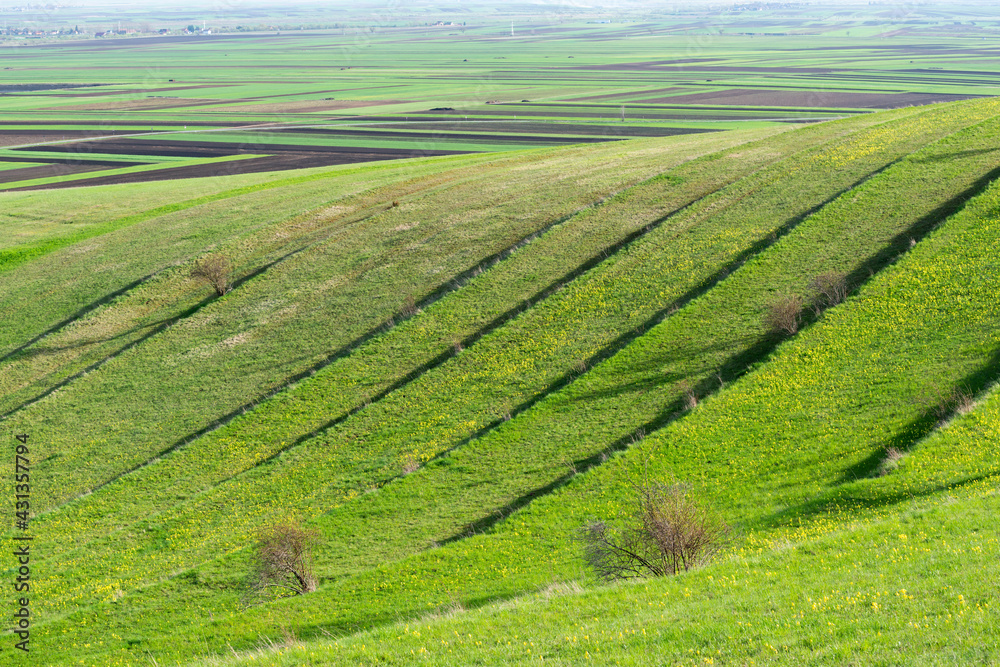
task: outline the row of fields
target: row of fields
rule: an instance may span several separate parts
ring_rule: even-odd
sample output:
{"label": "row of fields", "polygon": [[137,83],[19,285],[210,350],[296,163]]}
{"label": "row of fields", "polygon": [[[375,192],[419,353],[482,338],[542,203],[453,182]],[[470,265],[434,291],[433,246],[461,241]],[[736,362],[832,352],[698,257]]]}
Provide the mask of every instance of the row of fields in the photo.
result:
{"label": "row of fields", "polygon": [[[155,601],[160,593],[129,594],[131,588],[158,576],[142,564],[154,552],[169,552],[173,569],[189,567],[202,559],[240,547],[268,513],[297,510],[307,513],[349,502],[319,522],[343,550],[323,553],[324,571],[329,578],[366,570],[385,558],[392,560],[460,534],[465,527],[529,493],[528,498],[568,479],[570,469],[601,461],[600,453],[629,435],[670,422],[657,412],[694,390],[704,393],[714,372],[735,374],[768,350],[757,344],[775,345],[760,329],[760,312],[770,296],[805,287],[816,272],[796,270],[796,265],[843,270],[856,278],[878,269],[979,190],[992,178],[989,125],[972,128],[937,143],[864,183],[867,178],[921,146],[930,131],[942,136],[993,117],[992,102],[897,114],[900,118],[865,128],[852,120],[854,132],[835,139],[837,125],[806,130],[801,141],[833,140],[780,161],[731,186],[651,228],[643,238],[488,336],[467,341],[473,345],[339,424],[266,465],[193,499],[186,508],[93,543],[63,561],[75,581],[91,580],[86,587],[51,593],[64,613],[96,594],[125,599],[113,607],[132,618],[143,610],[161,620],[168,610]],[[179,485],[203,488],[206,482],[176,464],[200,452],[208,460],[224,450],[198,449],[252,442],[260,434],[281,431],[277,415],[294,413],[294,392],[169,458],[144,470],[153,481],[161,463],[177,471]],[[326,626],[346,629],[384,619],[357,596],[374,574],[359,574],[360,579],[326,586],[316,597],[316,604],[329,604]],[[635,209],[631,201],[649,201],[653,188],[687,182],[669,176],[645,184],[583,216],[636,216],[636,229],[676,206],[659,200],[648,214]],[[207,580],[230,586],[233,564],[228,560],[167,583],[162,591],[197,599],[213,609],[230,593],[216,599]],[[376,545],[359,526],[385,520],[408,505],[437,497],[463,500],[443,501],[452,514],[438,517],[431,506],[417,511],[398,541]],[[465,592],[478,579],[486,596],[529,590],[535,585],[530,565],[502,569],[503,583],[476,567],[454,581]],[[391,352],[392,337],[420,336],[420,323],[448,315],[448,307],[461,305],[460,294],[475,294],[476,279],[469,286],[438,302],[370,346],[374,364]],[[622,429],[616,434],[594,429],[594,437],[574,451],[571,429],[560,426],[559,407],[579,404],[592,411],[595,424],[618,422]],[[78,533],[88,515],[99,516],[102,498],[125,498],[128,480],[125,486],[111,486],[67,508],[80,524],[62,523],[60,511],[46,518],[54,532]],[[392,574],[389,585],[394,610],[421,608],[441,579],[430,577],[414,589]],[[465,442],[475,434],[486,436],[368,496],[357,493],[394,478],[408,465]],[[419,563],[466,556],[490,537],[465,540],[423,556]],[[320,390],[324,381],[337,381],[338,364],[302,385],[305,400],[340,394],[341,388]],[[678,352],[675,371],[649,361],[679,342],[691,346],[691,353]],[[94,568],[104,550],[121,551],[118,569],[102,579]],[[706,324],[706,313],[717,313],[733,302],[743,304],[729,322]],[[544,436],[553,437],[553,454],[541,468],[537,456],[518,461],[518,452],[544,452]],[[244,514],[213,527],[222,507],[254,507],[255,514]],[[885,216],[873,218],[863,234],[852,223],[860,210],[885,210]],[[673,380],[666,385],[651,376],[620,385],[623,376],[646,373],[651,366]],[[316,421],[292,417],[291,430],[308,436]],[[668,316],[664,321],[608,361],[583,372]],[[597,322],[586,336],[570,339],[558,331],[579,331],[585,322]],[[531,391],[540,398],[583,373],[580,378],[535,407]],[[794,205],[780,197],[781,185],[801,193]],[[528,250],[571,227],[567,222],[528,246]],[[537,389],[527,385],[530,359],[536,359]],[[688,300],[738,268],[735,274],[686,306]],[[625,414],[615,393],[636,395]],[[392,376],[374,376],[371,387],[391,386]],[[415,428],[399,441],[402,414]],[[438,339],[426,358],[456,342]],[[487,282],[518,254],[480,277]],[[510,550],[489,548],[482,558],[497,558]],[[266,449],[245,459],[245,466],[270,455]],[[816,179],[821,169],[827,174],[833,164],[838,179]],[[914,207],[916,194],[926,195],[935,185],[939,190]],[[857,249],[884,248],[859,259]],[[691,255],[700,257],[701,269],[689,265]],[[517,380],[500,391],[502,376]],[[899,198],[899,191],[909,187],[915,196]],[[758,297],[747,298],[746,286],[754,286]],[[846,225],[850,233],[835,233],[837,224]],[[493,486],[496,475],[512,483]],[[352,398],[331,414],[350,409]],[[697,175],[698,161],[684,167]],[[414,410],[425,410],[427,418],[416,419]],[[688,340],[693,329],[706,336]],[[732,235],[743,224],[743,239]],[[722,229],[730,241],[718,243]],[[613,303],[627,306],[616,315]],[[594,307],[605,313],[595,320]],[[289,484],[275,484],[289,475]]]}
{"label": "row of fields", "polygon": [[[20,151],[0,151],[0,190],[71,187],[281,170],[458,152],[491,152],[668,133],[715,131],[755,125],[813,122],[893,108],[987,96],[1000,93],[996,52],[985,39],[992,33],[973,30],[981,39],[924,30],[937,19],[869,40],[871,28],[839,13],[802,24],[795,8],[760,8],[769,18],[750,11],[707,16],[657,15],[620,24],[564,21],[518,28],[513,36],[490,15],[455,28],[384,25],[361,32],[355,29],[98,40],[71,38],[8,45],[0,85],[0,146],[43,151],[39,166],[1,160]],[[180,148],[175,144],[189,144],[237,160],[201,157],[181,164],[167,164]],[[84,162],[89,152],[111,152],[124,162],[150,163],[124,169]],[[760,30],[760,24],[774,21],[775,30]],[[781,27],[788,20],[800,28],[789,31]]]}
{"label": "row of fields", "polygon": [[[621,649],[614,657],[635,660],[655,641],[681,661],[717,657],[717,645],[732,658],[762,660],[779,652],[785,661],[875,650],[891,662],[885,643],[871,640],[870,628],[911,641],[900,654],[914,659],[934,655],[954,662],[995,651],[997,636],[989,621],[998,600],[979,569],[996,557],[996,535],[981,534],[995,501],[996,449],[988,435],[997,429],[997,320],[997,204],[1000,191],[994,184],[851,298],[776,351],[762,366],[630,449],[497,525],[495,529],[344,580],[311,597],[283,603],[261,612],[258,630],[295,618],[308,636],[320,627],[346,630],[460,605],[468,606],[576,579],[587,580],[572,533],[590,517],[612,520],[624,511],[629,482],[639,475],[680,480],[745,529],[729,558],[699,574],[638,588],[622,587],[568,599],[556,620],[541,609],[544,629],[523,628],[517,639],[537,641],[536,654],[579,657],[582,650]],[[402,647],[428,650],[432,661],[445,661],[449,647],[462,656],[527,657],[526,643],[508,645],[504,606],[486,616],[460,615],[449,620],[397,626],[345,641],[321,654],[347,662],[367,651],[391,663]],[[928,396],[963,385],[975,395],[974,377],[988,394],[939,429],[935,421],[916,431],[910,425],[925,423]],[[650,607],[640,618],[677,618],[677,634],[659,625],[652,638],[620,636],[607,647],[608,631],[592,618]],[[251,615],[243,613],[236,622],[205,622],[197,636],[207,641],[244,636]],[[889,443],[909,452],[895,472],[880,478],[864,465],[883,456]],[[732,633],[732,605],[755,622],[738,629],[746,641],[737,642],[717,636],[724,626]],[[759,270],[784,247],[793,251],[794,233],[744,270]],[[708,616],[707,626],[683,616],[686,605]],[[476,643],[454,637],[453,630],[477,628]],[[769,611],[760,610],[760,586],[771,592]],[[676,647],[700,647],[712,652],[683,656]],[[669,611],[645,591],[668,597]],[[831,627],[834,637],[817,637],[818,627]],[[526,602],[512,608],[525,611],[545,602]],[[561,596],[557,584],[542,599]],[[473,456],[454,465],[475,465]]]}

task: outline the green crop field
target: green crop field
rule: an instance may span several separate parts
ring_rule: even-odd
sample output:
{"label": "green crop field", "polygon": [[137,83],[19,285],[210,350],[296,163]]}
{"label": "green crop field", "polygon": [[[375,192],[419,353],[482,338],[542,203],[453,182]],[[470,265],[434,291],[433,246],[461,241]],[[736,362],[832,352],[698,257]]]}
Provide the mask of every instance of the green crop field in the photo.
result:
{"label": "green crop field", "polygon": [[[213,163],[236,154],[248,159],[229,168],[244,173],[456,152],[488,152],[793,122],[814,122],[891,108],[997,94],[997,54],[991,44],[999,26],[984,5],[929,7],[910,14],[803,5],[736,6],[721,13],[698,6],[604,11],[557,5],[547,14],[514,8],[502,12],[475,4],[465,8],[384,9],[362,3],[335,17],[312,5],[292,13],[225,3],[198,26],[178,21],[175,10],[151,8],[132,17],[116,8],[117,30],[94,26],[95,13],[72,8],[35,16],[21,11],[0,37],[5,67],[0,73],[0,149],[0,157],[26,150],[77,175],[38,178],[39,170],[5,173],[0,189],[47,188],[203,176],[224,167]],[[93,153],[155,163],[125,172],[80,170]],[[183,156],[207,162],[167,164]]]}
{"label": "green crop field", "polygon": [[[491,7],[485,4],[386,9],[363,0],[338,15],[318,2],[276,7],[225,3],[196,18],[181,4],[112,10],[97,1],[56,9],[0,10],[0,432],[8,450],[0,566],[9,631],[0,635],[0,665],[606,665],[994,664],[1000,661],[1000,539],[995,520],[1000,489],[1000,78],[1000,25],[989,4],[925,4],[901,12],[880,5],[786,4]],[[607,581],[593,566],[584,527],[627,525],[639,487],[668,484],[730,528],[714,557],[672,576]],[[248,595],[266,531],[290,523],[310,531],[313,583],[304,594]],[[221,288],[199,277],[212,263],[224,265]]]}

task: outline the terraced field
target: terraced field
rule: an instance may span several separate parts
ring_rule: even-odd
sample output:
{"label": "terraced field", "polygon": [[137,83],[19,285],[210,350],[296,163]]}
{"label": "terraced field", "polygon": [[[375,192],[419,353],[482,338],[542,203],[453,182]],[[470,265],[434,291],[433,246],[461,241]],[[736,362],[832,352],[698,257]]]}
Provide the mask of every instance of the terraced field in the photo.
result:
{"label": "terraced field", "polygon": [[[32,641],[46,664],[233,663],[259,658],[275,664],[411,664],[418,652],[429,664],[527,661],[640,664],[652,647],[675,663],[851,660],[867,653],[891,662],[895,651],[872,630],[905,644],[910,661],[931,655],[935,644],[912,625],[926,623],[951,642],[951,661],[972,661],[997,649],[996,591],[975,576],[998,553],[996,534],[971,536],[995,503],[998,354],[998,102],[984,99],[866,114],[797,128],[780,125],[485,155],[456,155],[378,164],[197,179],[179,200],[174,182],[2,194],[0,257],[0,417],[7,432],[31,434],[35,561]],[[682,482],[740,531],[716,563],[668,581],[602,587],[585,567],[576,533],[587,520],[621,518],[632,481],[642,475]],[[289,516],[319,531],[317,592],[247,608],[239,603],[256,532]],[[196,259],[221,253],[235,266],[233,290],[220,298],[189,275]],[[800,332],[780,335],[763,323],[770,304],[789,295],[800,297]],[[825,302],[814,286],[821,275],[842,276],[850,296],[841,304]],[[539,622],[513,628],[526,612]]]}

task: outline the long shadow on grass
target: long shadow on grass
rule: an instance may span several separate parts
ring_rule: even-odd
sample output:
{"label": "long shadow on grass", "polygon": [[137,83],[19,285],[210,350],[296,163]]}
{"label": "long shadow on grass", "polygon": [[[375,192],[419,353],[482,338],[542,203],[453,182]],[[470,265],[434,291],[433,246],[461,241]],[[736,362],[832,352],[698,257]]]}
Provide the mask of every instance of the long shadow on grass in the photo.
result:
{"label": "long shadow on grass", "polygon": [[169,267],[166,267],[142,277],[94,301],[78,310],[73,314],[44,331],[20,346],[13,349],[0,357],[1,364],[15,357],[21,352],[37,343],[46,337],[59,331],[78,319],[83,317],[120,296],[140,286]]}
{"label": "long shadow on grass", "polygon": [[946,219],[960,210],[968,201],[982,193],[995,180],[1000,177],[1000,167],[997,167],[978,179],[968,188],[920,218],[906,230],[898,234],[877,253],[861,264],[847,276],[848,284],[853,287],[860,284],[874,274],[903,255],[915,244],[936,228]]}
{"label": "long shadow on grass", "polygon": [[[119,349],[108,354],[79,372],[69,376],[44,392],[24,401],[4,414],[0,414],[0,421],[4,421],[12,415],[46,397],[56,390],[65,386],[117,357],[187,317],[191,316],[217,297],[208,297],[180,314],[157,323],[148,324],[141,328],[155,326],[154,330],[141,338]],[[258,277],[275,266],[329,239],[321,231],[299,239],[299,246],[233,282],[230,291],[237,289],[249,281]],[[163,269],[104,298],[73,316],[78,317],[113,299],[163,271]],[[355,225],[364,223],[383,211],[385,207],[375,206],[367,210],[375,210],[351,223]],[[71,318],[18,349],[22,350],[71,322]],[[134,329],[122,335],[134,332]]]}
{"label": "long shadow on grass", "polygon": [[967,476],[957,480],[939,484],[916,492],[896,490],[881,494],[863,495],[857,493],[858,489],[843,487],[834,488],[821,496],[747,523],[746,528],[768,530],[799,526],[803,523],[813,521],[823,516],[843,515],[846,511],[858,516],[870,516],[872,512],[899,505],[913,500],[968,487],[980,482],[1000,476],[1000,470],[972,476]]}
{"label": "long shadow on grass", "polygon": [[[34,404],[89,373],[99,368],[179,322],[195,314],[218,297],[213,295],[205,298],[178,314],[162,321],[154,326],[149,332],[119,349],[58,382],[44,391],[24,401],[19,405],[0,416],[0,423],[16,413]],[[307,249],[299,248],[256,269],[252,272],[232,282],[232,289],[236,290],[248,281],[264,273],[274,266]]]}
{"label": "long shadow on grass", "polygon": [[[51,334],[56,332],[101,306],[137,287],[170,267],[165,268],[149,274],[93,302],[62,321],[54,325],[34,338],[0,357],[0,363],[2,363]],[[136,223],[164,212],[172,213],[194,207],[203,203],[214,202],[234,194],[242,194],[245,188],[238,188],[230,191],[184,201],[177,204],[158,207],[139,215],[133,216],[125,216],[115,221],[130,220],[134,218]],[[296,179],[292,178],[274,182],[264,185],[265,189],[281,187]],[[63,248],[65,244],[62,239],[52,245],[54,249]],[[376,214],[373,213],[356,222],[363,222]],[[0,264],[0,272],[8,268]]]}
{"label": "long shadow on grass", "polygon": [[[620,336],[606,347],[585,361],[584,365],[589,368],[613,355],[667,317],[671,313],[709,290],[755,255],[761,252],[808,217],[835,199],[895,164],[896,160],[871,173],[827,200],[791,219],[776,231],[744,251],[731,262],[697,286],[658,311],[644,323]],[[724,187],[728,187],[729,183],[709,193],[694,199],[645,225],[599,251],[581,264],[460,341],[460,346],[464,349],[501,327],[656,229],[666,222]],[[418,366],[362,404],[354,407],[309,432],[302,435],[257,464],[263,465],[276,460],[281,454],[319,435],[324,431],[340,424],[353,415],[402,388],[451,359],[456,353],[451,348]],[[581,373],[573,371],[564,374],[527,401],[511,409],[508,414],[485,425],[453,446],[437,454],[432,460],[440,458],[476,439],[481,438],[507,420],[522,413],[550,394],[566,386],[578,378]],[[565,222],[583,211],[579,211],[549,225],[529,238],[534,240],[557,225]],[[504,259],[527,242],[526,240],[492,260],[490,266]],[[661,174],[629,189],[640,187],[665,176]],[[398,476],[379,481],[376,486],[386,485]],[[400,313],[400,320],[411,318],[412,313]],[[471,276],[479,275],[480,269],[472,269]],[[425,308],[422,301],[417,309]],[[464,282],[453,287],[458,289]],[[358,346],[372,337],[359,342]]]}
{"label": "long shadow on grass", "polygon": [[[181,438],[146,462],[101,484],[100,488],[166,454],[176,450],[221,427],[292,385],[351,354],[362,345],[390,331],[442,298],[464,287],[469,281],[510,257],[513,253],[580,214],[618,196],[662,178],[670,172],[664,172],[558,219],[522,238],[512,245],[488,257],[475,266],[459,274],[416,303],[395,313],[386,320],[333,352],[323,360],[286,380],[282,385],[256,400],[239,407],[218,419],[213,424]],[[717,189],[677,208],[627,235],[618,241],[604,248],[576,267],[459,341],[459,345],[465,349],[539,303],[661,225],[666,221],[719,190]],[[412,370],[384,389],[312,430],[298,437],[255,465],[264,465],[275,460],[283,453],[315,437],[412,382],[451,359],[455,354],[454,348],[449,348]],[[494,427],[500,422],[494,422],[482,432]]]}
{"label": "long shadow on grass", "polygon": [[[576,279],[618,253],[627,246],[648,233],[693,203],[691,202],[632,232],[621,240],[606,247],[578,266],[527,298],[459,341],[459,346],[464,350],[532,308]],[[365,403],[354,407],[297,438],[284,448],[259,463],[264,464],[277,458],[282,453],[302,443],[343,422],[348,418],[411,383],[453,358],[456,353],[454,348],[449,348],[409,372],[368,399]],[[407,313],[399,313],[397,322],[401,322],[413,315]],[[577,214],[573,214],[552,225],[564,223]],[[499,422],[495,422],[485,429],[493,428]],[[393,327],[387,325],[385,332]],[[375,335],[384,333],[381,329]],[[422,303],[417,308],[424,309]]]}
{"label": "long shadow on grass", "polygon": [[[402,610],[383,607],[369,614],[364,622],[346,622],[342,621],[324,624],[318,623],[295,626],[296,637],[304,641],[342,638],[395,623],[412,622],[414,618],[432,618],[438,616],[446,616],[457,611],[472,611],[534,592],[536,588],[530,588],[518,583],[511,584],[503,583],[509,589],[488,594],[483,594],[459,601],[449,602],[419,610],[408,609]],[[282,641],[281,637],[273,639],[259,635],[255,638],[244,640],[239,645],[235,639],[232,643],[235,650],[251,650],[258,647],[254,642],[264,639],[265,646],[270,642],[277,644]]]}
{"label": "long shadow on grass", "polygon": [[[473,279],[509,257],[553,228],[617,195],[611,195],[551,222],[520,239],[510,246],[489,256],[474,266],[458,274],[441,285],[419,301],[396,312],[386,320],[334,351],[325,358],[285,380],[280,386],[216,419],[210,424],[177,440],[145,461],[106,480],[91,490],[96,491],[207,434],[224,426],[290,386],[312,375],[338,360],[350,355],[358,348],[376,337],[386,333],[442,298],[460,289]],[[262,465],[274,460],[282,453],[317,435],[398,389],[451,358],[455,351],[449,349],[409,373],[386,390],[308,433],[301,436],[256,465]],[[462,345],[469,345],[557,290],[565,283],[555,283],[530,299],[523,302],[462,341]],[[15,412],[43,398],[62,386],[114,358],[108,357],[82,371],[8,413],[0,416],[1,422]],[[298,249],[235,283],[234,289],[281,261],[308,248],[311,244]],[[117,352],[115,357],[139,344],[172,323],[171,322]],[[208,299],[177,317],[178,321],[192,314],[213,299]],[[592,259],[595,265],[611,255],[606,248]],[[582,272],[588,270],[581,267],[567,275],[566,281],[576,278],[577,271]],[[661,176],[657,175],[645,182],[632,186],[629,190]],[[646,232],[639,230],[628,237],[632,237]]]}
{"label": "long shadow on grass", "polygon": [[965,158],[997,152],[1000,148],[986,148],[979,149],[960,151],[948,154],[944,154],[936,156],[924,158],[918,158],[912,160],[919,163],[942,162],[958,158]]}
{"label": "long shadow on grass", "polygon": [[[793,230],[806,219],[837,199],[899,162],[901,157],[872,172],[813,207],[791,218],[769,234],[737,255],[733,260],[679,297],[657,311],[643,323],[622,334],[585,361],[584,366],[589,369],[610,358],[655,327],[676,311],[705,294],[755,256],[759,255]],[[509,414],[486,425],[450,448],[441,452],[430,460],[439,459],[485,435],[506,421],[521,414],[549,396],[572,383],[584,373],[573,370],[564,374],[535,395],[510,410]],[[609,452],[624,448],[653,430],[661,428],[683,412],[688,397],[682,397],[670,405],[657,417],[593,456],[573,463],[574,471],[586,470],[606,459]],[[718,378],[725,382],[736,378],[752,365],[765,358],[782,338],[767,336],[749,346],[720,367]],[[561,478],[514,501],[513,511],[563,484],[576,472]],[[717,389],[719,385],[716,379],[705,379],[689,392],[692,398],[700,399]],[[506,507],[483,520],[491,525],[510,513]],[[486,529],[472,524],[469,529],[473,532]],[[464,531],[448,541],[468,535],[470,531]],[[670,215],[655,222],[661,225]]]}
{"label": "long shadow on grass", "polygon": [[[463,530],[443,542],[451,542],[488,530],[514,512],[563,486],[574,476],[601,464],[613,453],[627,449],[650,433],[661,429],[685,413],[691,400],[698,401],[718,390],[723,384],[737,379],[758,363],[765,361],[785,337],[769,333],[759,338],[721,364],[715,377],[707,377],[689,389],[686,396],[681,396],[665,406],[656,416],[592,455],[572,462],[570,471],[547,484],[527,492],[486,516],[467,525]],[[858,264],[848,277],[848,284],[857,289],[907,252],[910,248],[987,187],[1000,175],[999,167],[979,179],[967,189],[920,218],[904,231],[894,237],[876,253]],[[740,258],[736,267],[724,269],[684,297],[678,307],[705,293],[754,254],[759,254],[803,220],[835,198],[786,223],[776,237],[758,243],[753,253]],[[959,385],[977,394],[1000,378],[1000,350],[984,367],[966,377]],[[904,449],[925,435],[941,419],[932,407],[899,435]],[[620,347],[612,351],[606,349],[599,353],[603,359],[614,353],[654,326],[673,310],[669,307],[660,311],[642,327],[621,337]],[[887,446],[845,473],[845,481],[872,474],[884,457]],[[812,307],[803,310],[803,325],[807,326],[819,318]],[[637,389],[633,384],[603,393],[607,397]],[[461,444],[465,444],[501,423],[495,422]],[[518,407],[519,414],[543,397],[537,397]],[[572,380],[565,376],[563,386]],[[871,177],[867,177],[846,192]]]}
{"label": "long shadow on grass", "polygon": [[[938,398],[895,434],[880,445],[865,459],[847,468],[836,483],[843,484],[877,475],[891,449],[904,454],[944,424],[970,409],[972,399],[985,393],[1000,380],[1000,349],[997,349],[980,368],[968,374],[954,385],[953,390]],[[962,400],[963,395],[968,401]]]}

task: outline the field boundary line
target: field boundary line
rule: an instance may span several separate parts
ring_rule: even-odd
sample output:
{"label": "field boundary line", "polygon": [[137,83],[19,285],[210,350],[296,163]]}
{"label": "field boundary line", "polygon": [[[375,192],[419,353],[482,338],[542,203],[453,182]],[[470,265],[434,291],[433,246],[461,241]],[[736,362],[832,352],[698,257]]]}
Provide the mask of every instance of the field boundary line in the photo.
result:
{"label": "field boundary line", "polygon": [[[382,322],[343,345],[319,362],[291,376],[278,387],[222,416],[203,428],[179,439],[171,445],[151,456],[145,461],[104,481],[79,497],[95,492],[120,478],[133,473],[154,463],[160,458],[228,424],[238,417],[250,412],[260,404],[335,362],[350,355],[365,343],[394,329],[437,301],[463,288],[473,279],[502,262],[552,229],[587,211],[597,207],[631,189],[663,177],[664,171],[650,178],[611,194],[548,223],[543,227],[519,239],[511,245],[490,255],[475,265],[449,278],[414,305],[411,313],[406,309],[398,310]],[[317,244],[329,241],[332,236],[317,240],[278,260],[282,261]],[[376,209],[372,214],[351,224],[357,224],[384,211],[386,203],[370,207]],[[30,404],[25,404],[0,416],[2,422]],[[368,406],[363,403],[337,419],[344,419]],[[51,513],[72,502],[75,498],[43,512],[39,516]],[[210,297],[195,309],[183,315],[187,317],[215,299]],[[241,280],[241,284],[262,274],[261,270]],[[139,342],[135,341],[114,355],[119,355]],[[93,369],[88,369],[73,375],[76,379]],[[46,391],[45,396],[62,387],[65,383]],[[437,356],[450,358],[454,354],[449,351]],[[516,307],[514,315],[526,308],[521,304]],[[399,386],[403,386],[424,373],[418,374]],[[279,261],[275,261],[263,268],[269,268]],[[161,325],[157,333],[168,327]],[[101,361],[99,365],[106,363],[110,358]],[[45,397],[39,396],[32,404]],[[321,429],[329,428],[329,423]]]}
{"label": "field boundary line", "polygon": [[[491,514],[470,524],[462,531],[444,540],[442,544],[457,541],[488,530],[533,501],[558,489],[578,474],[583,474],[601,465],[610,454],[626,451],[641,440],[688,413],[683,395],[666,406],[657,417],[647,421],[593,455],[573,462],[576,472],[570,472],[513,500]],[[891,238],[875,253],[847,277],[852,292],[856,292],[912,250],[911,239],[918,243],[963,209],[966,204],[1000,178],[1000,166],[976,180],[970,187],[915,221],[911,226]],[[691,389],[699,402],[718,391],[727,383],[737,380],[757,363],[771,354],[782,344],[796,337],[778,338],[764,334],[754,343],[725,360],[717,369],[716,379],[707,378]],[[983,368],[968,375],[959,385],[973,390],[976,396],[981,398],[1000,386],[1000,350]],[[958,413],[955,407],[946,419],[934,418],[929,426],[925,423],[933,416],[930,408],[905,430],[918,431],[922,423],[926,429],[906,439],[906,443],[889,443],[885,445],[908,451],[942,427],[944,422]],[[821,319],[810,307],[803,307],[801,332]],[[965,130],[991,122],[983,121],[942,137],[939,141]],[[840,196],[847,195],[878,172],[842,192]],[[879,173],[910,157],[906,156],[881,169]],[[858,479],[857,475],[842,478],[840,484]],[[873,470],[882,459],[867,463]],[[470,443],[478,435],[467,439]]]}
{"label": "field boundary line", "polygon": [[[32,245],[18,246],[0,251],[0,274],[40,258],[62,248],[70,246],[88,239],[100,236],[165,215],[197,207],[201,205],[263,191],[355,174],[365,167],[338,171],[335,164],[333,170],[239,187],[175,203],[162,205],[140,213],[128,215],[98,225],[73,235],[41,242]],[[404,183],[417,181],[424,177],[419,176],[405,179]],[[431,158],[423,158],[430,160],[443,160],[453,156]],[[379,165],[375,167],[391,168],[400,166],[396,165]],[[458,165],[451,171],[461,171],[462,166]]]}

